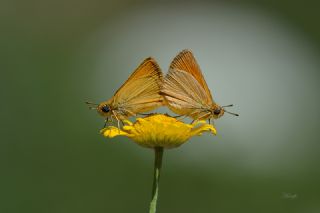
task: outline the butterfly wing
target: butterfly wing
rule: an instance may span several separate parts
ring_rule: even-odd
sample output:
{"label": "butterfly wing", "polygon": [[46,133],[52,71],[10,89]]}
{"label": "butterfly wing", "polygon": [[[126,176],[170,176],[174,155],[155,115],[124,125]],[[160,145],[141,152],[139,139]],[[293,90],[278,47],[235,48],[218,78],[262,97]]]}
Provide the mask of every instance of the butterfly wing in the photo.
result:
{"label": "butterfly wing", "polygon": [[212,105],[214,102],[211,93],[203,76],[200,67],[197,62],[195,58],[190,50],[182,50],[173,60],[170,65],[170,69],[175,69],[182,70],[186,72],[191,74],[197,81],[201,86],[205,92],[205,95],[204,100],[205,100],[207,104]]}
{"label": "butterfly wing", "polygon": [[154,59],[149,57],[150,58],[145,59],[122,86],[117,90],[114,96],[111,101],[111,106],[119,113],[126,117],[132,116],[140,113],[152,110],[162,105],[163,99],[160,93],[160,88],[163,80],[163,76],[160,67]]}
{"label": "butterfly wing", "polygon": [[206,92],[200,83],[189,73],[183,70],[175,69],[170,69],[164,81],[161,91],[161,93],[164,97],[167,105],[171,110],[177,114],[182,115],[186,115],[191,117],[195,119],[201,117],[205,113],[209,112],[205,109],[210,109],[210,105],[206,101],[207,96]]}

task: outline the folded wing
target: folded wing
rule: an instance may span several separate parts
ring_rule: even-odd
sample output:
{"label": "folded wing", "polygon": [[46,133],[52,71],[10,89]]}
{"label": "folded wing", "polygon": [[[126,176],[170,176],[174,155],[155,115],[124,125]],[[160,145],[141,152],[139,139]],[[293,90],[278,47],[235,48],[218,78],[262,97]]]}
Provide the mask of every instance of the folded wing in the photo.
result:
{"label": "folded wing", "polygon": [[115,94],[113,98],[112,103],[113,107],[118,109],[119,112],[132,116],[138,113],[146,112],[154,109],[162,105],[163,99],[160,94],[160,90],[163,80],[163,76],[160,68],[156,61],[152,58],[146,58],[140,65],[129,78],[118,90]]}
{"label": "folded wing", "polygon": [[197,81],[201,86],[205,92],[206,96],[205,99],[206,103],[213,103],[212,95],[202,74],[200,67],[197,62],[195,58],[190,50],[182,50],[173,60],[170,65],[170,69],[175,69],[182,70],[192,75]]}
{"label": "folded wing", "polygon": [[175,69],[170,69],[164,81],[161,91],[161,93],[164,97],[167,105],[171,110],[177,114],[182,115],[186,115],[195,118],[201,116],[201,114],[206,113],[206,110],[210,108],[210,103],[206,102],[207,96],[205,91],[196,79],[189,73],[183,70]]}

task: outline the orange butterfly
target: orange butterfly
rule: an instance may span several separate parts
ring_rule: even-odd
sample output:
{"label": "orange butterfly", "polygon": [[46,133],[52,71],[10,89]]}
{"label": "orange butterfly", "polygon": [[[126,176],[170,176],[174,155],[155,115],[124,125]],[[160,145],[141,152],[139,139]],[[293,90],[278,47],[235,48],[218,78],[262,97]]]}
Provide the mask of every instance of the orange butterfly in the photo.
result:
{"label": "orange butterfly", "polygon": [[183,50],[175,57],[170,66],[169,71],[165,78],[161,91],[161,93],[164,97],[167,106],[176,114],[190,117],[196,120],[202,120],[209,119],[209,124],[211,118],[216,119],[221,117],[226,112],[237,116],[239,115],[227,111],[223,108],[232,106],[233,105],[224,106],[220,106],[214,102],[211,93],[203,76],[201,70],[192,53],[190,50]]}
{"label": "orange butterfly", "polygon": [[136,116],[137,114],[149,111],[163,105],[163,97],[159,94],[161,86],[163,80],[163,76],[160,68],[156,61],[153,58],[149,57],[142,62],[139,66],[131,75],[128,79],[116,92],[112,98],[99,104],[95,104],[88,102],[85,103],[89,104],[91,109],[96,109],[99,114],[106,118],[107,123],[110,117],[112,121],[114,117],[118,123],[119,128],[119,122],[132,116]]}

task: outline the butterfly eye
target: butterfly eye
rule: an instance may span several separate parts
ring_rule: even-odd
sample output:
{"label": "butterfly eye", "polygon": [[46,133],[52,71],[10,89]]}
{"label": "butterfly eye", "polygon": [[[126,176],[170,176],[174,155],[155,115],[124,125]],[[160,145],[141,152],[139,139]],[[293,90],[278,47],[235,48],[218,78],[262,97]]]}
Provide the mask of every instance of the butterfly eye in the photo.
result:
{"label": "butterfly eye", "polygon": [[219,115],[221,111],[220,109],[215,109],[213,113],[215,114],[213,115]]}
{"label": "butterfly eye", "polygon": [[110,110],[110,108],[106,105],[102,107],[101,110],[106,113],[108,113]]}

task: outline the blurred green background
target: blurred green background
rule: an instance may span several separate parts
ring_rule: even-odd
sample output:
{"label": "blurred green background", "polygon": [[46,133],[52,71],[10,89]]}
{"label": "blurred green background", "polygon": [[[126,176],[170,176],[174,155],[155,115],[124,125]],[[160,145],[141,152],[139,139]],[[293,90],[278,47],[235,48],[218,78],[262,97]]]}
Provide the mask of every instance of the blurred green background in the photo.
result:
{"label": "blurred green background", "polygon": [[300,1],[277,0],[263,1],[147,1],[142,0],[128,1],[71,0],[41,1],[2,0],[0,5],[1,17],[0,51],[1,57],[1,139],[0,212],[6,213],[135,212],[147,212],[151,194],[153,162],[153,151],[138,146],[125,138],[105,139],[98,133],[104,122],[98,114],[87,109],[84,101],[100,102],[109,98],[145,57],[152,56],[156,58],[165,73],[174,55],[184,48],[192,49],[201,67],[216,101],[223,105],[234,103],[233,111],[241,114],[239,118],[227,115],[215,122],[218,132],[217,136],[206,135],[194,138],[180,148],[166,151],[164,157],[158,212],[174,212],[251,212],[302,212],[313,213],[320,212],[320,185],[318,128],[320,123],[319,104],[320,35],[318,3],[312,0]]}

